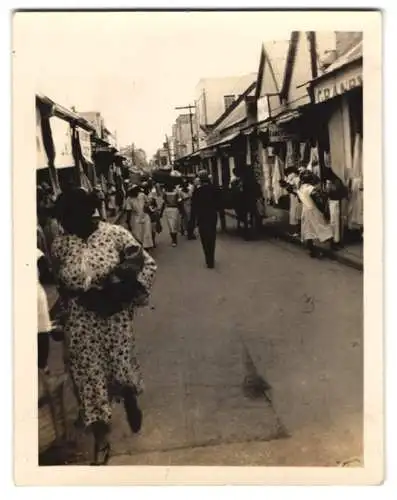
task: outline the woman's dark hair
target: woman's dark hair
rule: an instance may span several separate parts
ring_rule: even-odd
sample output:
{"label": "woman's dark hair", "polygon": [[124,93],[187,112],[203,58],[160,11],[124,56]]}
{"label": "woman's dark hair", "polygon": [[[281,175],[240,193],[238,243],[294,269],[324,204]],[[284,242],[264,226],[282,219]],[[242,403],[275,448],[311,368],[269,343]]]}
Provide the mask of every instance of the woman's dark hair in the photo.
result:
{"label": "woman's dark hair", "polygon": [[316,184],[317,180],[317,175],[316,177],[314,173],[309,170],[304,170],[300,175],[300,177],[301,183],[306,184],[312,184],[312,185]]}
{"label": "woman's dark hair", "polygon": [[135,197],[139,194],[141,187],[137,185],[130,187],[127,192],[127,195],[131,197]]}
{"label": "woman's dark hair", "polygon": [[292,167],[287,167],[284,172],[287,177],[289,174],[296,173],[298,172],[296,167],[290,166]]}
{"label": "woman's dark hair", "polygon": [[334,181],[338,181],[342,182],[341,180],[335,173],[332,169],[328,167],[324,169],[324,179],[327,180]]}
{"label": "woman's dark hair", "polygon": [[92,216],[96,207],[96,202],[95,195],[90,193],[79,187],[73,187],[62,193],[58,197],[55,204],[55,214],[58,220],[62,220],[68,217]]}

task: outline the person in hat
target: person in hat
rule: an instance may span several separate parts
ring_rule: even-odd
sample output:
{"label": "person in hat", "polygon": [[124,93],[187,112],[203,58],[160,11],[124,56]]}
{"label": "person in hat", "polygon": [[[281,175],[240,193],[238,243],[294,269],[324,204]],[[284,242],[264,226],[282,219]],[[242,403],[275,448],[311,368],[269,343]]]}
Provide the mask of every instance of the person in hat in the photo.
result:
{"label": "person in hat", "polygon": [[215,257],[216,235],[218,214],[221,203],[219,192],[211,182],[210,178],[206,170],[199,171],[200,186],[195,189],[192,196],[192,223],[193,227],[198,226],[200,238],[204,253],[207,267],[211,270],[215,265]]}
{"label": "person in hat", "polygon": [[135,337],[133,329],[134,309],[148,304],[150,292],[155,276],[157,267],[155,262],[128,230],[121,226],[94,220],[92,216],[95,209],[95,203],[91,194],[77,187],[59,195],[56,206],[57,216],[65,231],[63,235],[58,236],[53,243],[54,269],[59,292],[64,309],[64,328],[68,365],[77,395],[81,418],[86,428],[93,432],[94,440],[94,465],[105,465],[109,458],[110,446],[108,438],[112,413],[112,400],[117,397],[123,399],[128,422],[132,432],[139,432],[142,422],[142,413],[138,405],[138,395],[143,391],[143,380],[135,348]]}

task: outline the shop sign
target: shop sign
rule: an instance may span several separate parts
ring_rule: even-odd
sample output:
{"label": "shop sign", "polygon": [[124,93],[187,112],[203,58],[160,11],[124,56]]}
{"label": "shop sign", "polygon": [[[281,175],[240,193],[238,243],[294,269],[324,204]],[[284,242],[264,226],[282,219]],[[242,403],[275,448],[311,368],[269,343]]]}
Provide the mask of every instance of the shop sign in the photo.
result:
{"label": "shop sign", "polygon": [[265,120],[269,118],[269,107],[268,98],[269,97],[266,96],[259,98],[257,102],[257,121],[260,122]]}
{"label": "shop sign", "polygon": [[321,103],[333,98],[340,96],[349,91],[355,88],[361,87],[363,86],[362,71],[362,67],[348,70],[339,75],[335,76],[331,81],[329,80],[321,82],[314,89],[316,103]]}
{"label": "shop sign", "polygon": [[269,142],[274,143],[299,140],[298,139],[298,135],[289,132],[284,130],[273,123],[268,125]]}
{"label": "shop sign", "polygon": [[78,128],[78,133],[79,139],[82,155],[85,160],[90,163],[92,163],[92,157],[91,138],[91,134],[85,130],[80,128]]}
{"label": "shop sign", "polygon": [[50,120],[51,131],[53,139],[55,151],[55,159],[54,164],[57,169],[66,168],[75,166],[75,163],[73,155],[72,142],[72,130],[68,122],[57,117],[51,117]]}
{"label": "shop sign", "polygon": [[48,162],[44,146],[42,131],[41,124],[41,117],[40,112],[38,108],[36,108],[36,169],[43,169],[48,167]]}

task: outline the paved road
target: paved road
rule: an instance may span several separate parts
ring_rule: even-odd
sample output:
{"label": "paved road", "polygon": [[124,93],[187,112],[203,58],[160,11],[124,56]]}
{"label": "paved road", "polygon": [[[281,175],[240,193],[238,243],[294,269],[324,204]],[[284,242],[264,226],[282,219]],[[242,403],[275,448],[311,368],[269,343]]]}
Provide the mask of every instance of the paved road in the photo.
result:
{"label": "paved road", "polygon": [[190,465],[335,465],[337,461],[361,455],[363,367],[362,324],[362,273],[333,262],[312,260],[299,248],[275,240],[246,242],[233,235],[223,235],[218,238],[216,270],[205,269],[199,241],[183,241],[173,249],[164,233],[154,254],[159,266],[158,277],[154,288],[152,309],[141,309],[135,322],[141,363],[145,374],[146,390],[141,402],[146,419],[140,436],[132,436],[127,426],[122,408],[116,405],[112,432],[113,454],[110,465],[146,464],[157,465],[183,464]]}
{"label": "paved road", "polygon": [[[177,249],[171,248],[165,234],[156,252],[159,270],[153,296],[153,309],[140,311],[136,324],[139,349],[147,387],[142,403],[145,413],[145,426],[140,437],[130,436],[121,408],[116,408],[113,434],[114,464],[142,463],[161,464],[238,464],[261,463],[333,465],[338,461],[361,454],[362,369],[362,274],[333,262],[312,260],[301,249],[276,241],[245,242],[232,235],[218,237],[217,267],[214,271],[205,269],[199,243],[183,241]],[[260,382],[270,384],[269,401],[258,386]],[[249,390],[252,384],[258,394]]]}

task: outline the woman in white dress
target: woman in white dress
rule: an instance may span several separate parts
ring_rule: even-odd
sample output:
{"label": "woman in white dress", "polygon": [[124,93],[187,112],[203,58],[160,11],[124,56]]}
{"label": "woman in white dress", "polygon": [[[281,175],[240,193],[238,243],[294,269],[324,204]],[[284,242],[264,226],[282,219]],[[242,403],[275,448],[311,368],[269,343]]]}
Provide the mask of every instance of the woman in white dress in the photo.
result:
{"label": "woman in white dress", "polygon": [[174,181],[170,181],[165,185],[165,189],[163,194],[164,204],[164,214],[166,219],[170,234],[173,248],[177,246],[177,237],[178,231],[180,227],[180,212],[179,208],[181,200],[179,191],[175,185]]}
{"label": "woman in white dress", "polygon": [[330,167],[325,170],[324,175],[326,182],[326,190],[328,199],[330,218],[330,224],[333,234],[333,246],[335,250],[339,247],[341,240],[341,203],[343,199],[347,197],[347,189],[340,178],[334,173]]}
{"label": "woman in white dress", "polygon": [[296,230],[300,223],[301,219],[302,209],[302,205],[297,195],[298,190],[300,185],[300,180],[298,172],[295,168],[291,168],[286,169],[286,176],[287,190],[290,194],[289,222],[290,225]]}
{"label": "woman in white dress", "polygon": [[140,242],[145,250],[153,248],[153,243],[151,221],[149,214],[147,212],[147,208],[148,202],[145,193],[141,191],[140,187],[134,184],[129,191],[125,204],[125,208],[127,215],[127,226],[136,239]]}
{"label": "woman in white dress", "polygon": [[321,200],[321,192],[319,188],[319,178],[309,171],[304,171],[301,175],[301,183],[297,193],[302,205],[301,234],[301,240],[306,243],[311,257],[316,257],[319,255],[318,251],[315,247],[314,242],[318,241],[321,243],[328,242],[332,242],[333,234],[331,226],[327,221],[324,214],[326,203],[321,207],[321,211],[319,207]]}
{"label": "woman in white dress", "polygon": [[190,185],[187,179],[183,179],[181,186],[179,191],[181,199],[181,235],[189,234],[189,226],[191,215],[191,203],[193,191],[193,186]]}

